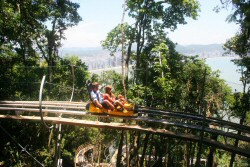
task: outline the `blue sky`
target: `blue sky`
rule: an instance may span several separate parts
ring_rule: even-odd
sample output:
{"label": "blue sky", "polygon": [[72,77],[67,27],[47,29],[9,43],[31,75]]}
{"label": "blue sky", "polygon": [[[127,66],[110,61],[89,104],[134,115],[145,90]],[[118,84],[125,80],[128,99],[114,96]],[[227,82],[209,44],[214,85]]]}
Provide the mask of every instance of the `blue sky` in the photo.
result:
{"label": "blue sky", "polygon": [[[80,47],[84,48],[89,47],[100,47],[100,41],[105,39],[108,32],[114,28],[117,24],[121,23],[123,9],[122,6],[124,0],[73,0],[80,4],[79,14],[80,14],[83,20],[78,25],[71,28],[66,31],[66,39],[63,43],[63,47]],[[179,25],[177,30],[174,32],[170,32],[169,36],[172,41],[182,45],[199,44],[205,44],[224,43],[229,38],[233,36],[237,32],[238,28],[237,24],[232,23],[228,23],[225,21],[231,10],[223,10],[219,13],[215,13],[213,9],[216,5],[220,4],[220,0],[199,0],[201,7],[201,11],[197,20],[188,19],[188,24],[184,25]],[[131,22],[131,19],[126,16],[125,18],[125,22]]]}

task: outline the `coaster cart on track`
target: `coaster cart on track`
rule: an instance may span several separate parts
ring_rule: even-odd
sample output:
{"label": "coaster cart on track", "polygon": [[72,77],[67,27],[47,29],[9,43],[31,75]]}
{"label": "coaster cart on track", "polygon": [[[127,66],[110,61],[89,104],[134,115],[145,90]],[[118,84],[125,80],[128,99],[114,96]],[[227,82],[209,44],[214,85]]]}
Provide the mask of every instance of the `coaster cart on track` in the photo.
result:
{"label": "coaster cart on track", "polygon": [[88,80],[86,83],[86,85],[90,98],[91,101],[86,105],[86,109],[91,113],[96,114],[107,114],[117,116],[132,116],[137,113],[137,106],[128,102],[124,103],[124,109],[122,112],[120,106],[115,107],[115,109],[111,110],[107,108],[98,108],[92,101],[90,93],[91,93],[92,89],[92,83]]}

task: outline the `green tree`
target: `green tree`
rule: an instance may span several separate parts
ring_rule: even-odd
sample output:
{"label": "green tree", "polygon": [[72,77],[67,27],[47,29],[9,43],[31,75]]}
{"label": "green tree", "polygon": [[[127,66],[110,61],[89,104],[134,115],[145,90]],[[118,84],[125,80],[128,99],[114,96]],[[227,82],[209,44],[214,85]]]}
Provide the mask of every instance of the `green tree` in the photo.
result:
{"label": "green tree", "polygon": [[[141,55],[145,46],[148,42],[152,42],[154,36],[161,37],[163,34],[165,37],[164,31],[165,29],[175,30],[178,24],[186,24],[185,17],[190,17],[194,19],[197,17],[197,13],[199,9],[199,5],[197,1],[160,1],[156,2],[152,0],[146,0],[142,1],[127,1],[128,11],[129,16],[135,19],[134,30],[135,28],[134,37],[136,45],[136,55],[135,68],[140,70],[141,64]],[[139,81],[138,72],[136,72],[136,84]]]}
{"label": "green tree", "polygon": [[[231,5],[233,9],[233,13],[228,17],[228,21],[230,22],[234,22],[238,24],[239,24],[240,28],[239,32],[233,37],[227,41],[224,45],[227,50],[227,51],[232,52],[240,56],[240,59],[236,60],[234,60],[235,64],[240,67],[240,71],[242,75],[241,79],[243,86],[243,93],[238,100],[236,98],[236,101],[241,102],[238,104],[242,104],[235,107],[234,111],[241,109],[240,122],[240,124],[244,124],[246,122],[247,114],[249,111],[249,105],[248,107],[249,99],[249,95],[250,91],[249,82],[250,77],[249,73],[250,69],[250,60],[249,58],[250,48],[250,2],[248,1],[239,1],[225,0],[227,1],[223,1],[222,5],[223,7]],[[232,153],[230,163],[230,165],[228,166],[232,167],[235,159],[235,153]],[[234,145],[237,147],[239,143],[238,142],[236,139]],[[241,131],[238,131],[238,134],[241,134]]]}
{"label": "green tree", "polygon": [[134,28],[129,25],[127,24],[129,23],[124,23],[123,27],[124,31],[124,40],[122,41],[122,25],[120,25],[120,24],[110,31],[107,35],[107,36],[105,40],[101,42],[103,48],[109,50],[111,56],[114,56],[114,53],[118,52],[122,52],[122,48],[121,46],[123,41],[124,44],[123,47],[124,54],[126,55],[125,58],[125,75],[126,83],[128,83],[129,67],[130,62],[131,64],[131,58],[134,54],[134,52],[132,49],[132,44],[135,42],[133,36]]}
{"label": "green tree", "polygon": [[[37,57],[36,51],[40,51],[41,55],[47,62],[50,68],[50,82],[52,82],[52,66],[55,65],[56,60],[59,59],[58,53],[58,49],[61,45],[60,41],[64,36],[64,31],[69,27],[76,25],[82,19],[77,12],[79,4],[75,3],[65,0],[48,1],[38,0],[37,1],[29,0],[20,1],[4,0],[1,4],[0,21],[1,25],[0,30],[0,45],[1,53],[5,53],[6,49],[9,50],[15,51],[19,57],[19,61],[23,63],[24,66],[28,65],[26,61],[31,57]],[[47,27],[50,23],[51,27]]]}
{"label": "green tree", "polygon": [[[124,45],[127,52],[126,60],[127,64],[131,61],[131,57],[135,62],[135,80],[138,85],[141,81],[140,80],[139,71],[141,68],[142,63],[143,55],[147,47],[146,46],[150,45],[157,42],[156,41],[160,39],[165,39],[166,33],[164,32],[166,29],[175,30],[178,24],[186,24],[185,17],[190,17],[196,19],[199,10],[199,6],[198,2],[193,0],[189,1],[185,0],[177,1],[164,1],[144,0],[139,1],[127,0],[127,6],[128,14],[131,18],[135,19],[135,23],[129,27],[127,24],[124,26],[125,36]],[[108,49],[112,52],[117,50],[118,47],[121,48],[121,26],[119,25],[109,33],[107,38],[103,43],[104,47]],[[132,48],[135,48],[134,55],[132,51]],[[145,68],[141,70],[146,70]]]}
{"label": "green tree", "polygon": [[77,9],[80,7],[79,4],[66,0],[58,0],[56,1],[50,1],[47,5],[49,6],[45,6],[49,14],[46,19],[46,21],[50,22],[51,26],[50,28],[47,28],[41,31],[40,35],[36,38],[36,43],[41,53],[42,53],[42,57],[46,60],[50,68],[49,80],[52,82],[53,71],[51,67],[55,65],[55,61],[59,58],[58,54],[58,50],[61,45],[61,39],[65,38],[64,33],[65,30],[69,27],[71,27],[78,24],[81,19],[81,18],[77,12]]}

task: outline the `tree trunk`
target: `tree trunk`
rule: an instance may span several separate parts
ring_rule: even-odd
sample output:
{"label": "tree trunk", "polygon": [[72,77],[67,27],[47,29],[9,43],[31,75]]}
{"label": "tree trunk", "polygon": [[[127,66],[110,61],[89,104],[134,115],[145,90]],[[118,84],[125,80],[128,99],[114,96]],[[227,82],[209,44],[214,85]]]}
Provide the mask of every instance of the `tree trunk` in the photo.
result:
{"label": "tree trunk", "polygon": [[206,113],[206,106],[204,98],[205,92],[206,77],[207,73],[207,69],[205,68],[204,76],[203,78],[203,82],[201,96],[200,102],[201,100],[201,106],[200,106],[201,108],[200,113],[204,114],[203,115],[202,124],[202,129],[200,133],[200,139],[198,143],[198,150],[196,158],[196,162],[195,166],[198,167],[200,167],[200,162],[202,151],[203,142],[204,134],[205,125]]}
{"label": "tree trunk", "polygon": [[[52,30],[48,32],[47,36],[48,44],[48,57],[49,63],[48,61],[49,69],[49,82],[52,83],[53,81],[53,70],[54,60],[55,62],[53,55],[53,51],[55,44],[55,31],[57,18],[56,17],[53,21],[52,28]],[[49,89],[49,93],[51,92]]]}
{"label": "tree trunk", "polygon": [[140,132],[136,133],[135,133],[133,145],[134,148],[132,152],[131,153],[130,158],[130,162],[133,158],[135,163],[134,165],[134,166],[138,166],[136,165],[135,164],[137,164],[138,160],[137,157],[138,159],[138,153],[139,149],[140,145],[139,147],[140,139]]}
{"label": "tree trunk", "polygon": [[144,159],[146,151],[148,144],[150,134],[147,133],[144,139],[144,143],[143,150],[140,161],[140,167],[143,167],[144,161]]}
{"label": "tree trunk", "polygon": [[124,95],[126,99],[126,87],[125,83],[124,70],[124,19],[126,8],[126,0],[124,0],[123,8],[122,23],[122,80]]}
{"label": "tree trunk", "polygon": [[152,151],[154,138],[154,134],[152,134],[151,137],[151,142],[149,150],[148,162],[147,166],[151,166],[151,161]]}
{"label": "tree trunk", "polygon": [[127,88],[128,82],[129,66],[129,63],[131,55],[132,43],[132,41],[130,41],[128,46],[127,57],[126,55],[125,66],[125,79],[126,83],[125,81],[126,85],[126,89]]}
{"label": "tree trunk", "polygon": [[[217,166],[216,159],[216,148],[212,146],[211,145],[210,149],[207,161],[208,162],[207,166],[210,167],[216,167]],[[212,139],[216,141],[217,141],[218,137],[218,135],[212,135],[211,138]]]}
{"label": "tree trunk", "polygon": [[118,150],[117,159],[116,166],[118,167],[122,167],[122,161],[121,163],[122,157],[122,151],[124,136],[124,132],[122,129],[122,132],[120,136],[120,138]]}
{"label": "tree trunk", "polygon": [[192,141],[191,143],[191,160],[190,165],[192,166],[193,165],[193,161],[195,154],[196,145],[194,143],[192,148]]}
{"label": "tree trunk", "polygon": [[[58,155],[58,148],[56,144],[55,148],[55,152],[54,157],[53,167],[57,167]],[[58,136],[57,138],[58,134],[58,129],[57,125],[54,129],[55,135],[55,142],[57,145],[58,141]]]}
{"label": "tree trunk", "polygon": [[135,162],[135,166],[139,166],[139,158],[138,154],[140,146],[140,132],[138,132],[136,138],[135,137],[135,142],[134,153],[133,154]]}
{"label": "tree trunk", "polygon": [[168,139],[166,143],[167,144],[166,147],[165,162],[165,167],[168,167],[168,161],[169,151],[169,147],[170,143],[168,138],[166,139]]}
{"label": "tree trunk", "polygon": [[127,167],[130,167],[130,163],[129,158],[130,160],[129,155],[129,149],[128,136],[128,131],[126,131],[126,159]]}
{"label": "tree trunk", "polygon": [[190,151],[191,151],[190,147],[190,143],[187,141],[185,144],[185,149],[184,151],[185,153],[184,152],[185,156],[186,167],[189,167]]}

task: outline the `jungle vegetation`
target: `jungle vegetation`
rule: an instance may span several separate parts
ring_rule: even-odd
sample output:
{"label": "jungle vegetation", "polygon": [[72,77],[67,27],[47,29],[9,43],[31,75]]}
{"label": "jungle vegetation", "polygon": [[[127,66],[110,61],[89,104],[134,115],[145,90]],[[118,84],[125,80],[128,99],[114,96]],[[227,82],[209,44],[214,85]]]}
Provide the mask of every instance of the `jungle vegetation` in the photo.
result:
{"label": "jungle vegetation", "polygon": [[[77,25],[82,19],[78,12],[79,5],[69,0],[1,0],[0,7],[0,100],[38,101],[40,83],[43,76],[47,75],[44,94],[45,100],[69,101],[73,83],[75,87],[73,101],[88,101],[89,97],[85,84],[87,80],[97,81],[105,85],[110,84],[114,87],[117,94],[126,94],[127,98],[139,105],[167,110],[197,114],[205,112],[208,117],[215,117],[221,119],[225,116],[239,118],[242,125],[249,125],[250,94],[249,89],[249,71],[250,63],[249,59],[250,11],[250,1],[235,1],[227,0],[218,2],[217,10],[230,6],[235,11],[228,20],[238,23],[241,29],[236,36],[226,42],[225,47],[226,51],[235,53],[241,57],[234,62],[241,68],[243,89],[242,93],[232,92],[230,87],[221,79],[218,71],[214,71],[201,59],[196,55],[188,57],[179,53],[175,49],[175,45],[169,38],[165,30],[175,30],[179,24],[186,24],[186,18],[197,19],[199,11],[199,2],[195,0],[171,0],[167,1],[143,0],[127,0],[127,11],[131,18],[135,19],[135,24],[131,25],[127,23],[119,24],[110,31],[102,42],[103,48],[109,50],[112,56],[115,52],[124,50],[125,73],[125,93],[121,75],[111,71],[106,72],[101,76],[89,74],[87,65],[76,55],[72,55],[65,57],[59,57],[58,50],[61,45],[61,39],[65,38],[64,32],[70,27]],[[146,134],[134,131],[123,131],[80,127],[67,125],[62,126],[61,157],[63,161],[63,166],[73,166],[75,153],[78,146],[89,143],[93,144],[114,142],[117,147],[127,140],[130,144],[131,149],[129,161],[130,166],[142,166],[147,164],[138,158],[138,154],[153,154],[151,150],[155,150],[155,156],[166,157],[167,161],[158,160],[153,166],[190,166],[189,159],[198,157],[211,158],[214,153],[209,146],[204,146],[201,155],[198,155],[199,144],[193,142],[151,134]],[[58,156],[55,151],[56,143],[56,136],[50,131],[38,123],[7,120],[1,119],[0,124],[10,135],[12,139],[0,128],[0,166],[38,166],[40,165],[18,147],[18,143],[24,146],[39,161],[46,166],[56,166]],[[231,167],[236,160],[238,164],[250,164],[250,158],[240,157],[225,151],[216,150],[215,154],[217,158],[208,165],[212,166],[216,164],[226,164]],[[218,137],[210,136],[221,142],[231,142],[236,146],[244,143]],[[117,158],[117,166],[123,166],[121,159]],[[174,130],[174,126],[167,130]],[[249,143],[244,147],[250,147]],[[112,140],[115,135],[116,141]],[[72,80],[73,72],[75,78]]]}

